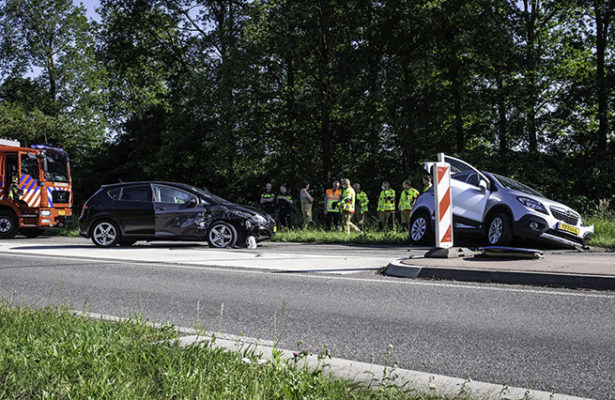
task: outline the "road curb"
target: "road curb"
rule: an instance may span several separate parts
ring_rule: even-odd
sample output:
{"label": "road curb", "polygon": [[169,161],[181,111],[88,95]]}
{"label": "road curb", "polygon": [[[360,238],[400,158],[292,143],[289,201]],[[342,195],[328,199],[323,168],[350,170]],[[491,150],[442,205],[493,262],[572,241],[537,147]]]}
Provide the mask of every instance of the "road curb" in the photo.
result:
{"label": "road curb", "polygon": [[[417,393],[429,396],[437,395],[450,398],[470,398],[490,400],[508,400],[512,399],[535,400],[589,400],[585,398],[569,395],[471,380],[387,366],[332,357],[325,357],[313,354],[304,355],[294,351],[276,348],[273,342],[266,340],[208,332],[186,327],[176,327],[176,331],[186,334],[170,341],[184,347],[194,345],[212,346],[239,354],[255,354],[258,362],[269,361],[280,358],[284,359],[300,368],[306,368],[310,370],[322,370],[323,374],[370,386],[386,384],[392,384]],[[76,310],[71,310],[75,315],[93,319],[117,322],[125,321],[131,319],[116,316]],[[145,321],[147,325],[155,327],[165,327],[169,325]],[[243,361],[251,364],[251,359],[246,357]]]}
{"label": "road curb", "polygon": [[424,266],[420,266],[420,259],[416,259],[416,265],[401,264],[402,258],[389,263],[382,271],[382,275],[404,278],[439,279],[472,282],[483,282],[540,286],[561,287],[575,289],[615,290],[615,276],[552,273],[544,272],[528,272],[468,269]]}

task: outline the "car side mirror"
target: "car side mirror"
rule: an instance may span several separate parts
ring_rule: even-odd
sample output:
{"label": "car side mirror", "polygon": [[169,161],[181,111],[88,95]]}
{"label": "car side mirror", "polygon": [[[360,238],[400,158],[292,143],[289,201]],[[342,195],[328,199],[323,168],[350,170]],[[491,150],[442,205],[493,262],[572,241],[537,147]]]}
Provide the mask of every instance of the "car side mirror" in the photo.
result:
{"label": "car side mirror", "polygon": [[487,190],[489,189],[489,185],[488,182],[483,179],[481,179],[479,183],[480,190],[482,194],[486,194]]}

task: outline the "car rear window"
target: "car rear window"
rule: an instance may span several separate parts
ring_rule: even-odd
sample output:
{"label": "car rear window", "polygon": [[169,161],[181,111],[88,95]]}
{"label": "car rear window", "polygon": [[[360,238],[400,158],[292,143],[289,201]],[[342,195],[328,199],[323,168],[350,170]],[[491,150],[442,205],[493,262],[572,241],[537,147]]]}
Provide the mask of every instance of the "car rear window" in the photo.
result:
{"label": "car rear window", "polygon": [[121,188],[116,189],[110,190],[107,193],[112,199],[117,200],[119,199],[121,191]]}
{"label": "car rear window", "polygon": [[151,189],[149,185],[145,186],[126,187],[122,189],[121,198],[119,199],[126,201],[152,201],[152,193]]}

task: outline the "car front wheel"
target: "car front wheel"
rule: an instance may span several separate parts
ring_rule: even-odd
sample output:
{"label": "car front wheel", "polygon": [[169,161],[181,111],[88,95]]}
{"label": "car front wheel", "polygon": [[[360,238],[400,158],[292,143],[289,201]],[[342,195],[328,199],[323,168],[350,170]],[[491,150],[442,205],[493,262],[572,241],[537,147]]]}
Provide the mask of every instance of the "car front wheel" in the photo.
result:
{"label": "car front wheel", "polygon": [[512,228],[510,218],[507,214],[501,213],[495,213],[489,221],[487,227],[487,238],[490,245],[507,246],[512,240]]}
{"label": "car front wheel", "polygon": [[210,246],[216,248],[224,248],[233,247],[236,243],[238,236],[237,231],[234,226],[226,222],[220,221],[214,223],[209,229],[207,235],[207,240]]}
{"label": "car front wheel", "polygon": [[96,222],[92,229],[91,238],[93,242],[97,247],[101,247],[108,248],[117,245],[120,241],[120,233],[119,229],[115,223],[109,220],[103,220]]}
{"label": "car front wheel", "polygon": [[413,244],[429,244],[429,242],[434,240],[434,236],[431,221],[427,213],[423,212],[419,212],[412,216],[410,223],[410,239]]}

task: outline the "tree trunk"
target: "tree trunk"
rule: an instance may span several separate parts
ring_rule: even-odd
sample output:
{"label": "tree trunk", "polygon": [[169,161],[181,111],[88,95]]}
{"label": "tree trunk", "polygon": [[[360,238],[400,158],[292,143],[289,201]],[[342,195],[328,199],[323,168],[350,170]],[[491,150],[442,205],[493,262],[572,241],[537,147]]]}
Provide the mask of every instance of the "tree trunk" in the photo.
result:
{"label": "tree trunk", "polygon": [[525,0],[524,3],[524,15],[526,26],[526,54],[525,61],[527,93],[528,93],[526,108],[526,128],[528,137],[529,151],[533,153],[537,152],[538,148],[536,117],[537,97],[536,78],[537,58],[536,49],[535,24],[539,6],[538,2],[530,4]]}
{"label": "tree trunk", "polygon": [[609,124],[607,112],[608,110],[608,97],[606,85],[605,68],[605,52],[607,45],[608,20],[603,13],[602,6],[603,1],[594,0],[594,4],[596,31],[596,91],[598,107],[598,116],[599,122],[597,142],[597,151],[600,153],[606,149],[607,139]]}
{"label": "tree trunk", "polygon": [[331,110],[330,101],[331,96],[329,82],[330,73],[329,68],[329,47],[327,34],[329,30],[328,15],[329,11],[325,2],[320,2],[319,13],[320,44],[319,53],[319,78],[320,98],[321,142],[323,177],[327,183],[332,179],[332,135],[330,129],[330,114]]}
{"label": "tree trunk", "polygon": [[504,157],[506,154],[508,146],[507,133],[507,121],[506,112],[505,97],[503,83],[501,76],[496,77],[497,92],[497,96],[496,100],[498,112],[498,127],[499,149],[499,153],[501,157]]}

